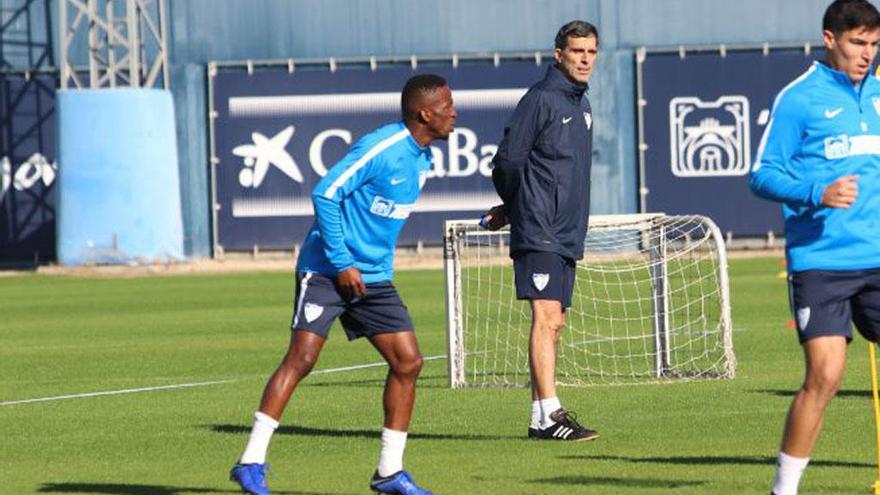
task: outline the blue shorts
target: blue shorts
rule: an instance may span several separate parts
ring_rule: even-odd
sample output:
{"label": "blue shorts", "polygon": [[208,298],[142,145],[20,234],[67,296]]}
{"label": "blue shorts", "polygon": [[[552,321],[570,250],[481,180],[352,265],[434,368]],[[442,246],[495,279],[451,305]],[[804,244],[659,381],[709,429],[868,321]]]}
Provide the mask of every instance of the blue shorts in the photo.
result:
{"label": "blue shorts", "polygon": [[790,273],[789,278],[789,292],[791,309],[801,343],[816,337],[825,336],[844,336],[848,342],[853,338],[851,327],[853,322],[860,334],[870,341],[876,342],[880,336],[880,269],[868,270],[810,270]]}
{"label": "blue shorts", "polygon": [[576,264],[574,260],[552,252],[525,252],[514,256],[514,270],[517,299],[539,300],[555,300],[560,302],[563,308],[571,307],[571,300],[576,274]]}
{"label": "blue shorts", "polygon": [[366,284],[366,296],[350,300],[337,288],[335,279],[313,272],[296,272],[297,281],[294,312],[291,329],[295,331],[305,331],[316,334],[326,339],[335,320],[338,316],[349,340],[364,337],[368,338],[381,333],[391,333],[413,330],[413,325],[407,310],[394,286],[390,281]]}

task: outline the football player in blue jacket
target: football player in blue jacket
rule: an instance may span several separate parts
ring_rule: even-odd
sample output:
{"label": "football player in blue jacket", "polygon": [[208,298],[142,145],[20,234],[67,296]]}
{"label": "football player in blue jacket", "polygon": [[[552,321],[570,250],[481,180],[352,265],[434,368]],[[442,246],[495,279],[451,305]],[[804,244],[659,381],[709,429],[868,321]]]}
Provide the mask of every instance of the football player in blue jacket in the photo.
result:
{"label": "football player in blue jacket", "polygon": [[291,337],[287,354],[266,385],[246,449],[230,475],[248,493],[265,495],[269,493],[265,479],[266,455],[270,439],[297,384],[309,374],[316,362],[334,321],[339,318],[349,339],[366,337],[390,365],[383,400],[385,416],[378,467],[370,482],[370,489],[378,493],[405,495],[430,495],[429,491],[419,487],[403,467],[403,454],[415,398],[416,380],[423,364],[410,317],[392,282],[394,249],[398,235],[410,214],[427,177],[432,158],[429,143],[436,139],[446,139],[453,130],[457,117],[449,87],[443,77],[426,74],[410,77],[401,93],[403,121],[384,126],[361,138],[315,187],[312,196],[316,217],[298,258],[296,273],[297,283]]}
{"label": "football player in blue jacket", "polygon": [[880,166],[880,81],[869,73],[880,42],[880,14],[867,0],[837,0],[828,7],[823,19],[824,62],[816,62],[777,95],[750,178],[751,189],[759,196],[781,203],[785,222],[790,302],[806,363],[805,378],[789,409],[772,492],[777,495],[796,495],[800,479],[819,435],[826,408],[840,386],[845,369],[847,345],[852,339],[851,323],[868,340],[875,343],[880,335]]}

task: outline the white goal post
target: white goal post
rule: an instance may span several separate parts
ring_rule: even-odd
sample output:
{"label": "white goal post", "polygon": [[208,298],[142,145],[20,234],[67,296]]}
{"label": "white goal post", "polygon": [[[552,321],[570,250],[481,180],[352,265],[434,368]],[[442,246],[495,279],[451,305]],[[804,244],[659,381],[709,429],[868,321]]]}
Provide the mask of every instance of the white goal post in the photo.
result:
{"label": "white goal post", "polygon": [[[591,215],[585,246],[585,258],[577,262],[577,277],[571,306],[566,313],[566,324],[558,346],[557,381],[563,385],[625,384],[708,378],[734,378],[736,365],[732,339],[726,251],[720,231],[711,219],[701,216],[668,216],[663,214]],[[516,301],[511,258],[508,254],[509,230],[486,231],[475,220],[447,220],[444,233],[449,381],[450,387],[525,386],[529,384],[528,345],[531,316],[528,301]]]}

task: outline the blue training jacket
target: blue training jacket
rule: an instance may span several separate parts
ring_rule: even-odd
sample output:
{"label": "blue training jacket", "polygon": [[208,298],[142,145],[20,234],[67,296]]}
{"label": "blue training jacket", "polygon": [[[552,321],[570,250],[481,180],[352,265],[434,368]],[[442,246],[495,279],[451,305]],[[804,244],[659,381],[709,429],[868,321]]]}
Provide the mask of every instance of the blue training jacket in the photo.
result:
{"label": "blue training jacket", "polygon": [[557,66],[551,65],[547,70],[545,78],[531,87],[521,99],[509,121],[493,161],[492,179],[497,193],[504,202],[511,227],[510,252],[512,258],[523,252],[552,252],[574,260],[582,259],[588,222],[590,201],[590,178],[592,159],[592,112],[586,93],[588,86],[570,81]]}
{"label": "blue training jacket", "polygon": [[[765,130],[750,178],[750,187],[756,195],[781,203],[785,222],[787,255],[790,271],[800,271],[814,269],[837,270],[854,270],[880,267],[880,118],[880,80],[870,75],[856,88],[847,74],[815,61],[810,68],[781,91],[774,102],[770,121]],[[859,196],[849,209],[823,207],[821,203],[825,187],[846,175],[858,175]]]}
{"label": "blue training jacket", "polygon": [[393,256],[397,238],[419,195],[431,164],[430,147],[420,147],[403,123],[394,123],[382,127],[362,137],[340,161],[332,167],[316,186],[312,193],[316,221],[308,233],[297,262],[297,271],[315,272],[332,277],[353,266],[360,270],[365,284],[391,280],[393,276]]}

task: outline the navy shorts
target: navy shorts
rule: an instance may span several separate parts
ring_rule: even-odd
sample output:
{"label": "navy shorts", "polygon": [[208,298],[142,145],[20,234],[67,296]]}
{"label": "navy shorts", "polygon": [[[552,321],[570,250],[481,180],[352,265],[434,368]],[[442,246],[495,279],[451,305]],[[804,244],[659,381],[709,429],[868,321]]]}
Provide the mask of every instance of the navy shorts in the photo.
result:
{"label": "navy shorts", "polygon": [[371,337],[378,334],[400,332],[413,330],[413,325],[408,312],[394,286],[390,281],[366,284],[366,296],[350,300],[339,290],[334,279],[314,272],[296,272],[297,282],[293,320],[291,326],[292,330],[302,330],[319,335],[326,339],[335,320],[338,316],[349,340],[361,337]]}
{"label": "navy shorts", "polygon": [[545,252],[524,252],[514,256],[514,265],[516,292],[517,299],[523,299],[534,300],[538,299],[559,301],[564,309],[571,306],[571,300],[576,274],[576,264],[574,260],[555,253]]}
{"label": "navy shorts", "polygon": [[795,321],[801,343],[816,337],[825,336],[844,336],[849,342],[853,339],[850,323],[854,323],[859,332],[869,341],[876,342],[880,336],[880,269],[868,270],[810,270],[790,273],[789,278],[789,290],[791,310]]}

